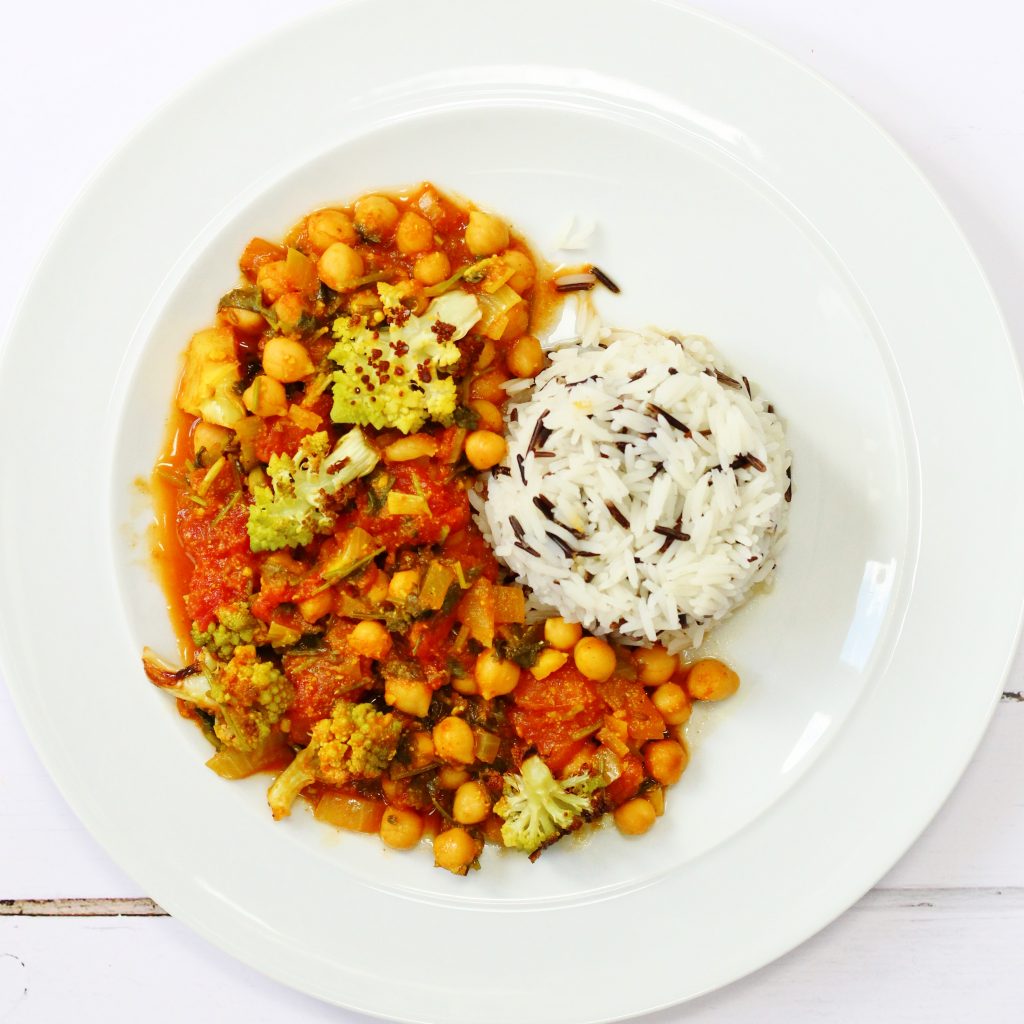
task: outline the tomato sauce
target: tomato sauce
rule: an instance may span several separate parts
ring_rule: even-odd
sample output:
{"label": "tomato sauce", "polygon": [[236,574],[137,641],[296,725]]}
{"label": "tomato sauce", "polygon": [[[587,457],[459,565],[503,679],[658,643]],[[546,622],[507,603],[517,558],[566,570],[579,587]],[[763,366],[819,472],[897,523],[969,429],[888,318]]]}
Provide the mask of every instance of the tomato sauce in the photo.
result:
{"label": "tomato sauce", "polygon": [[[503,790],[503,776],[537,753],[552,772],[609,771],[594,808],[608,811],[661,784],[644,754],[652,741],[667,741],[668,725],[624,652],[612,678],[594,680],[563,650],[556,670],[543,669],[542,655],[557,652],[544,638],[544,624],[527,622],[526,596],[497,561],[473,519],[468,491],[479,484],[481,464],[466,455],[467,436],[499,432],[510,365],[526,377],[538,371],[515,355],[527,329],[543,327],[561,302],[526,243],[509,232],[492,256],[470,251],[470,209],[428,185],[374,200],[388,230],[361,229],[359,205],[313,212],[279,243],[255,237],[241,255],[242,286],[224,296],[205,352],[221,347],[210,365],[191,345],[166,448],[152,478],[158,525],[155,552],[185,659],[199,658],[216,680],[230,679],[238,650],[287,693],[287,707],[268,710],[276,698],[252,681],[229,697],[233,705],[188,711],[223,748],[210,763],[228,777],[281,767],[310,742],[314,728],[347,702],[402,727],[384,768],[367,769],[341,785],[322,769],[304,793],[321,819],[358,831],[378,831],[388,844],[404,849],[403,827],[437,836],[436,863],[463,874],[483,841],[502,841],[502,820],[493,809]],[[483,311],[491,294],[503,293],[505,317],[458,339],[459,362],[448,369],[459,396],[456,410],[407,436],[396,429],[361,428],[375,464],[337,488],[320,483],[301,500],[321,502],[305,543],[253,533],[253,515],[272,501],[302,503],[271,475],[299,481],[310,435],[323,434],[332,450],[353,428],[332,421],[332,352],[339,318],[351,329],[374,323],[383,334],[402,317],[425,316],[435,296],[455,287],[474,297]],[[430,222],[425,244],[434,263],[450,268],[451,280],[424,283],[424,247],[410,251],[400,226],[409,218]],[[339,244],[364,272],[351,283],[328,287],[323,254]],[[231,720],[253,715],[262,747],[232,749]],[[299,373],[272,371],[269,342],[298,354]],[[402,290],[404,309],[384,309],[382,280]],[[481,809],[467,812],[456,797],[469,783]],[[334,754],[349,757],[364,739],[352,737]],[[432,329],[439,338],[456,330],[438,319]],[[488,402],[486,432],[473,402]]]}

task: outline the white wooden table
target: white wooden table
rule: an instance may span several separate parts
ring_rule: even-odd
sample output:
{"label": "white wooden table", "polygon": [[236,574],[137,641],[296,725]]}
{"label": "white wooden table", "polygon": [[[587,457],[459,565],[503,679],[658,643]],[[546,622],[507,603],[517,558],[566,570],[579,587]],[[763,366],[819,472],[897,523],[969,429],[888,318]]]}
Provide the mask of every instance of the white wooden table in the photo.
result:
{"label": "white wooden table", "polygon": [[[690,1005],[646,1018],[648,1022],[929,1022],[1021,1022],[1024,1016],[1024,701],[1024,660],[1018,654],[993,723],[960,786],[918,843],[874,890],[824,932],[756,975]],[[362,1021],[274,984],[211,947],[153,906],[83,830],[42,769],[19,724],[5,687],[0,684],[0,1022],[124,1020]],[[821,72],[855,98],[898,139],[936,184],[980,256],[1015,334],[1024,333],[1024,7],[1009,0],[707,0],[703,7],[758,32]],[[0,68],[0,316],[6,317],[63,210],[92,171],[129,131],[185,82],[232,48],[290,18],[325,5],[319,0],[180,0],[175,4],[140,4],[127,0],[38,0],[4,8],[5,52]],[[17,501],[17,483],[3,479],[0,500]]]}

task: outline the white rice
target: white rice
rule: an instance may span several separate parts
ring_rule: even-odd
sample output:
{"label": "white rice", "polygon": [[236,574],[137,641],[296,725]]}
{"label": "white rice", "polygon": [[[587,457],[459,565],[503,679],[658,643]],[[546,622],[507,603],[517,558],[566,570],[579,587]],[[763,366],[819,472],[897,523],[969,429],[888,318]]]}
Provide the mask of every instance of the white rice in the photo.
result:
{"label": "white rice", "polygon": [[626,643],[664,642],[672,652],[699,646],[707,629],[726,617],[749,597],[752,588],[770,577],[786,522],[791,459],[780,420],[755,390],[722,363],[705,337],[674,337],[652,328],[641,331],[602,328],[584,302],[578,338],[551,352],[551,364],[534,380],[509,384],[508,457],[473,498],[478,523],[499,557],[530,591],[532,607],[543,613],[557,613],[597,634],[613,633]]}

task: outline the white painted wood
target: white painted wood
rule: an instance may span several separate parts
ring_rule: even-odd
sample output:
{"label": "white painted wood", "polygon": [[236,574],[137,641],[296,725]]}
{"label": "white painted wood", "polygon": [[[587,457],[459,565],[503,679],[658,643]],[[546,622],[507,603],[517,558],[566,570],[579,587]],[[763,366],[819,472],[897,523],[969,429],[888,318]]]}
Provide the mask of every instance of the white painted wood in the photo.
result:
{"label": "white painted wood", "polygon": [[0,898],[40,898],[62,896],[140,896],[142,891],[120,871],[74,816],[39,761],[16,715],[6,688],[0,686]]}
{"label": "white painted wood", "polygon": [[[1024,881],[1024,704],[1003,703],[964,780],[928,830],[874,892],[824,932],[761,973],[687,1007],[651,1016],[651,1024],[755,1021],[759,1024],[980,1021],[998,1023],[1024,1020],[1024,976],[1019,969]],[[834,81],[889,129],[929,175],[961,223],[982,260],[1018,339],[1024,339],[1024,130],[1024,72],[1019,55],[1024,7],[1001,0],[903,0],[775,0],[704,0],[702,6],[757,31]],[[0,164],[0,221],[11,244],[0,246],[0,323],[4,320],[60,214],[89,174],[134,125],[220,54],[292,17],[325,5],[328,0],[185,0],[173,5],[132,4],[130,0],[93,0],[85,6],[44,0],[4,10],[5,54],[0,66],[0,120],[7,156]],[[0,916],[0,1021],[229,1019],[353,1022],[363,1018],[337,1012],[273,984],[204,944],[177,922],[166,918],[49,918]],[[35,759],[0,680],[0,899],[142,896],[78,824]],[[1024,661],[1018,656],[1007,689],[1024,690]],[[2,482],[2,500],[12,500],[12,484]]]}
{"label": "white painted wood", "polygon": [[[1019,943],[1024,930],[1024,893],[1020,890],[923,890],[871,894],[840,920],[794,952],[745,980],[693,1003],[642,1018],[649,1024],[726,1024],[730,1022],[844,1024],[863,1022],[953,1024],[979,1019],[987,1024],[1017,1024],[1024,995],[1024,975],[1019,968]],[[0,1018],[12,1024],[50,1024],[75,1007],[75,1021],[147,1020],[159,1024],[195,1020],[322,1022],[356,1024],[369,1018],[331,1008],[279,986],[206,945],[173,919],[0,918]],[[478,1019],[487,1024],[484,1007]]]}

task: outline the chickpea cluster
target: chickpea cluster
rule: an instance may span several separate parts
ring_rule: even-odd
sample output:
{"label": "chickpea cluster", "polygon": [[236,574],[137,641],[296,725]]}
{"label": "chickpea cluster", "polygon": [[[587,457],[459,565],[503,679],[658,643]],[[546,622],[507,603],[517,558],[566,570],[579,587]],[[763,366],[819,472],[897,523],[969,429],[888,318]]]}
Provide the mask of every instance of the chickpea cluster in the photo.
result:
{"label": "chickpea cluster", "polygon": [[[634,651],[631,662],[637,676],[672,736],[647,742],[642,752],[647,776],[661,787],[669,787],[679,781],[690,758],[681,730],[690,717],[693,700],[718,701],[733,695],[740,685],[737,673],[719,659],[703,658],[685,667],[676,655],[671,654],[660,644]],[[544,636],[551,649],[571,654],[576,668],[588,679],[600,683],[612,677],[618,666],[618,656],[613,646],[599,637],[584,636],[581,626],[557,617],[545,621]],[[643,834],[651,828],[665,806],[663,788],[654,796],[653,791],[627,800],[615,809],[613,818],[620,832],[630,836]]]}
{"label": "chickpea cluster", "polygon": [[[406,270],[414,287],[426,290],[450,278],[454,268],[444,239],[429,216],[436,207],[423,203],[424,213],[412,201],[405,209],[388,196],[373,194],[360,197],[350,209],[328,208],[309,214],[294,239],[310,259],[309,279],[346,296],[350,312],[379,315],[380,304],[373,286],[362,285],[371,266],[368,248],[383,247],[409,263]],[[538,338],[526,332],[531,318],[526,300],[510,310],[506,327],[496,344],[488,340],[473,369],[469,406],[479,422],[462,440],[464,454],[472,467],[482,472],[504,460],[507,453],[501,405],[505,396],[502,384],[508,377],[531,378],[542,370],[547,360]],[[284,331],[266,341],[262,348],[261,371],[246,389],[242,399],[249,412],[264,419],[289,413],[288,385],[307,379],[316,368],[307,342]],[[492,214],[472,209],[462,232],[462,244],[471,259],[500,258],[504,283],[519,295],[526,296],[537,281],[537,269],[530,255],[514,244],[507,222]],[[308,290],[304,293],[294,268],[284,258],[262,262],[254,274],[264,302],[284,325],[297,324],[312,305]],[[244,334],[261,334],[267,326],[263,316],[252,310],[229,307],[220,311],[221,321]]]}

